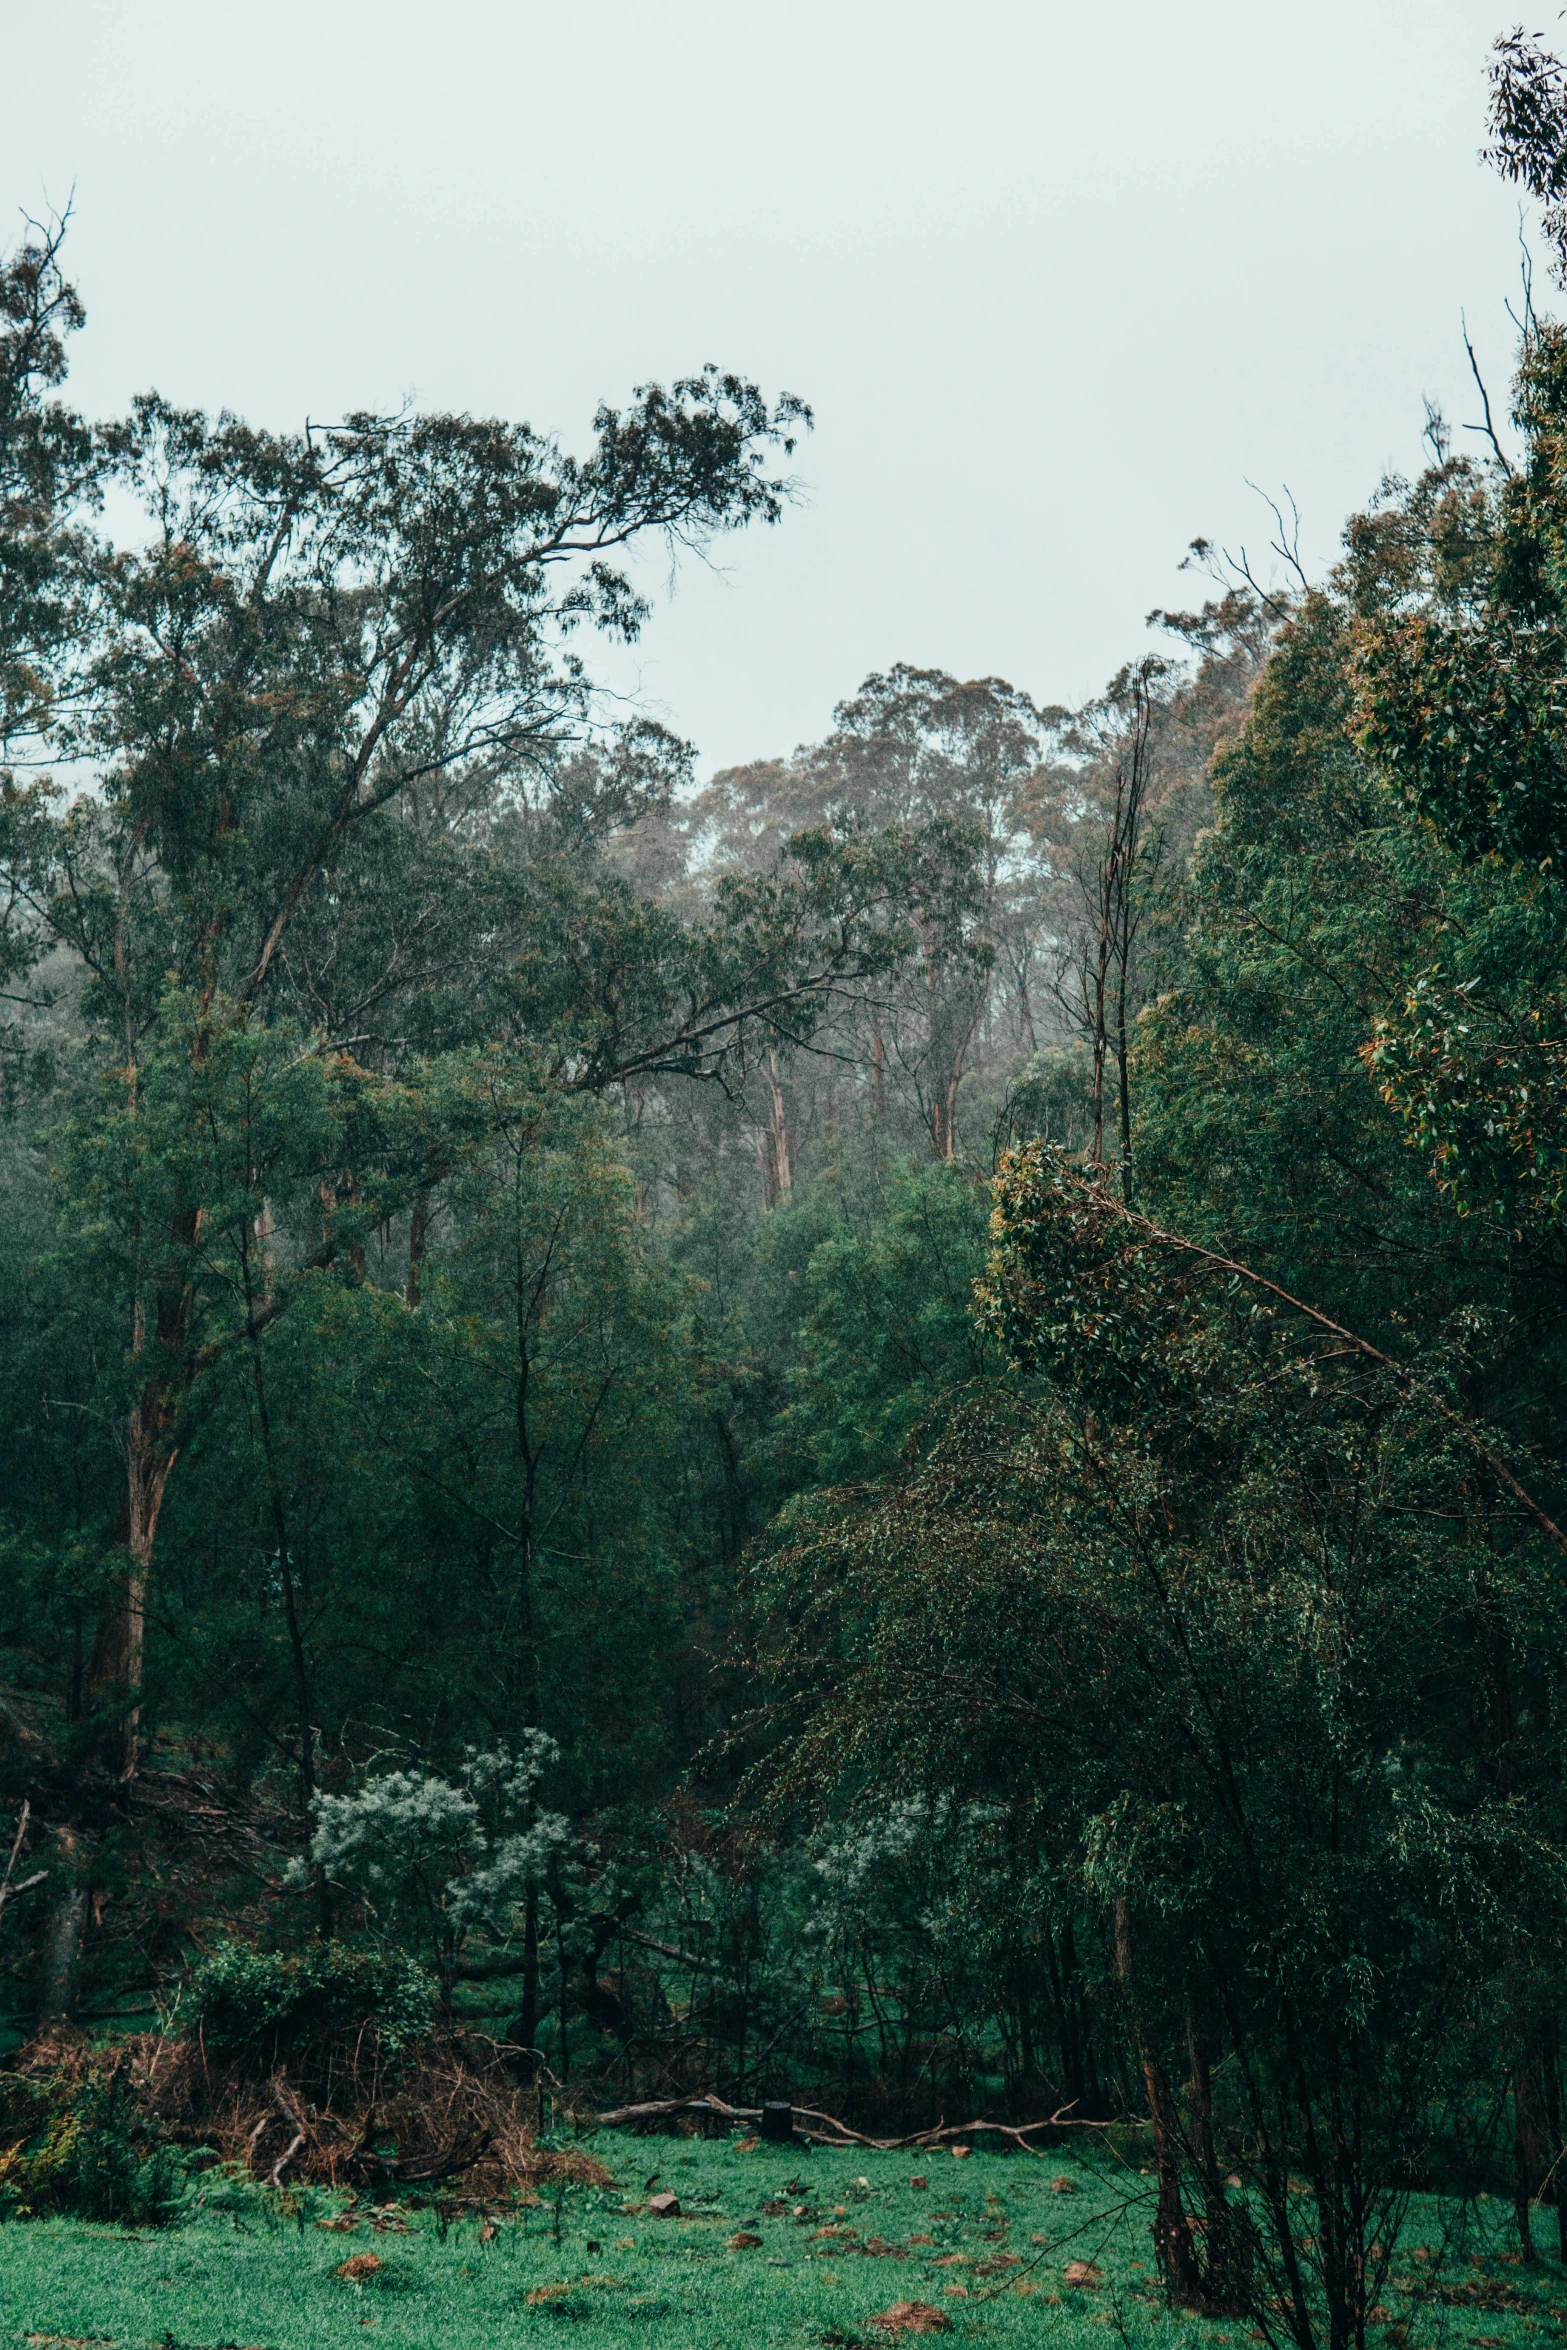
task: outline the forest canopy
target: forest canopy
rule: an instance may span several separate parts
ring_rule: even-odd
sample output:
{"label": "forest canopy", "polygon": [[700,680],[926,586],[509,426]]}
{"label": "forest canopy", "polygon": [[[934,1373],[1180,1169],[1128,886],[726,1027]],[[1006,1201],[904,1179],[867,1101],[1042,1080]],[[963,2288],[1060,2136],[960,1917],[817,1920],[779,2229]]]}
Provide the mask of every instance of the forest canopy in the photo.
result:
{"label": "forest canopy", "polygon": [[[1423,471],[1379,485],[1326,575],[1258,579],[1194,542],[1203,596],[1080,710],[911,663],[849,680],[823,739],[699,780],[694,748],[599,693],[594,648],[644,625],[632,556],[786,522],[806,405],[712,366],[597,409],[580,455],[526,424],[409,411],[278,433],[148,396],[109,422],[72,409],[67,362],[86,319],[60,221],[27,229],[0,269],[0,1551],[0,1770],[16,1838],[0,1889],[0,1963],[16,2065],[154,2027],[272,2090],[279,2157],[300,2096],[353,2098],[366,2033],[380,2085],[436,2046],[567,2112],[700,2093],[825,2108],[896,2133],[975,2115],[1141,2131],[1165,2293],[1309,2350],[1365,2343],[1409,2194],[1505,2192],[1529,2261],[1561,2196],[1567,1996],[1567,1459],[1562,1444],[1567,1177],[1567,327],[1526,301],[1511,396],[1463,446],[1432,416]],[[1490,157],[1536,203],[1567,284],[1567,75],[1522,33],[1495,52]]]}

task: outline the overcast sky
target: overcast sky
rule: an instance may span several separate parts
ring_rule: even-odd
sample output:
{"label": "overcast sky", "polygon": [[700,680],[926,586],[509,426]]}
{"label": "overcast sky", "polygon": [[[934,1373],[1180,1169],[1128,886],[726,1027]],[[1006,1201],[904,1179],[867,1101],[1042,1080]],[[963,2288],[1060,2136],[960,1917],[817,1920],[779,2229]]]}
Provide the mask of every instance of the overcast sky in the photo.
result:
{"label": "overcast sky", "polygon": [[721,546],[716,571],[686,565],[634,655],[607,672],[697,744],[704,768],[779,752],[826,730],[834,702],[893,660],[1005,676],[1045,701],[1080,701],[1143,645],[1146,610],[1194,597],[1175,567],[1196,533],[1262,550],[1268,524],[1246,480],[1299,499],[1309,561],[1330,560],[1340,522],[1388,469],[1419,462],[1423,393],[1472,419],[1461,311],[1498,392],[1506,381],[1518,280],[1517,201],[1480,163],[1488,45],[1514,18],[1486,0],[813,0],[508,0],[308,0],[56,0],[5,10],[4,200],[34,211],[76,189],[71,261],[91,314],[75,365],[74,396],[103,413],[146,386],[278,426],[401,400],[521,417],[581,447],[596,400],[715,360],[809,399],[819,422],[799,461],[805,501],[778,527]]}

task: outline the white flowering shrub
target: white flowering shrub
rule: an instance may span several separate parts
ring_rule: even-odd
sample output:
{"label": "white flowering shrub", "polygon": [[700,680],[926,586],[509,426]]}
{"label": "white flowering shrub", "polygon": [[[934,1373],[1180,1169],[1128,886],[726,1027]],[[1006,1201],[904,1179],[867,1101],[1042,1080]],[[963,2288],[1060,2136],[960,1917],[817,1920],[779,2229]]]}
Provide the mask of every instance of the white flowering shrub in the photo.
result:
{"label": "white flowering shrub", "polygon": [[484,1853],[484,1838],[479,1805],[466,1790],[426,1773],[394,1772],[371,1779],[353,1795],[319,1795],[315,1802],[317,1822],[309,1854],[334,1884],[359,1886],[377,1903],[415,1886],[435,1898],[450,1878]]}
{"label": "white flowering shrub", "polygon": [[483,1865],[448,1885],[448,1912],[459,1932],[482,1923],[501,1931],[510,1923],[510,1915],[543,1876],[551,1862],[570,1842],[570,1824],[563,1815],[542,1811],[529,1830],[500,1839]]}
{"label": "white flowering shrub", "polygon": [[[420,1926],[448,1959],[466,1933],[483,1926],[503,1935],[511,1929],[516,1909],[571,1840],[567,1818],[536,1805],[539,1780],[560,1755],[554,1740],[530,1728],[512,1745],[470,1750],[455,1781],[422,1771],[397,1771],[374,1776],[353,1794],[318,1794],[308,1857],[333,1886],[356,1892],[383,1923]],[[307,1879],[306,1865],[296,1861],[289,1875],[297,1887]]]}
{"label": "white flowering shrub", "polygon": [[889,1876],[901,1873],[897,1867],[947,1828],[950,1810],[944,1798],[935,1805],[920,1796],[894,1802],[883,1812],[849,1832],[819,1838],[813,1864],[823,1897],[834,1908],[861,1910],[883,1906]]}
{"label": "white flowering shrub", "polygon": [[818,1933],[891,1945],[911,1936],[936,1946],[951,1937],[972,1941],[981,1913],[993,1906],[987,1879],[994,1874],[996,1833],[1005,1816],[994,1806],[954,1804],[945,1796],[907,1798],[815,1842],[814,1860],[817,1894],[813,1924]]}
{"label": "white flowering shrub", "polygon": [[520,1732],[515,1746],[467,1750],[463,1781],[498,1819],[511,1820],[523,1816],[545,1771],[560,1759],[559,1745],[543,1731],[529,1727]]}

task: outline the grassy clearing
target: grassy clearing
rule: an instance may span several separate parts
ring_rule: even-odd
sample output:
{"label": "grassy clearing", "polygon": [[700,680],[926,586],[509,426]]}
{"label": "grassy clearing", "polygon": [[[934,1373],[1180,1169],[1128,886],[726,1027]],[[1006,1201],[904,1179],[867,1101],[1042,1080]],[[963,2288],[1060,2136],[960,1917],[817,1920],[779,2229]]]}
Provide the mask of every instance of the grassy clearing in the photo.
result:
{"label": "grassy clearing", "polygon": [[[1062,2350],[1190,2345],[1246,2345],[1246,2327],[1165,2314],[1152,2286],[1147,2180],[1118,2165],[1060,2158],[791,2154],[770,2148],[605,2135],[592,2144],[616,2178],[615,2189],[573,2187],[482,2237],[476,2219],[442,2229],[431,2211],[408,2213],[407,2231],[322,2225],[323,2203],[295,2219],[201,2216],[178,2228],[144,2234],[62,2220],[0,2227],[0,2344],[133,2350],[362,2350],[368,2338],[398,2350],[459,2350],[569,2340],[609,2350],[654,2343],[681,2350],[896,2343],[912,2338],[872,2323],[899,2301],[929,2304],[947,2320],[941,2339],[1003,2346],[1047,2338]],[[1415,2250],[1443,2242],[1435,2213],[1417,2208],[1409,2233],[1408,2278],[1389,2317],[1389,2344],[1410,2350],[1536,2350],[1567,2331],[1567,2283],[1551,2264],[1530,2276],[1504,2258],[1502,2205],[1483,2205],[1478,2226],[1496,2231],[1491,2251],[1449,2250],[1433,2293],[1433,2261]],[[680,2219],[649,2216],[650,2191],[679,2195]],[[1098,2275],[1073,2284],[1067,2263],[1089,2263]]]}

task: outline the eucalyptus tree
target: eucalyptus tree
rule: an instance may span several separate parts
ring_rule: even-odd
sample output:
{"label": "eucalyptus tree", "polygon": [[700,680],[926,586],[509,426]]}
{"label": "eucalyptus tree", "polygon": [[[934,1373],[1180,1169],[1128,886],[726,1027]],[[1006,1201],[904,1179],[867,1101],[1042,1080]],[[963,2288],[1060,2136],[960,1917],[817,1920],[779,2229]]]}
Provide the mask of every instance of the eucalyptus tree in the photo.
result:
{"label": "eucalyptus tree", "polygon": [[901,1097],[938,1158],[953,1158],[959,1149],[959,1099],[981,1031],[996,1017],[1032,1042],[1029,984],[1041,928],[1031,806],[1061,713],[1038,710],[1028,696],[999,678],[960,681],[944,672],[900,664],[867,678],[834,712],[834,730],[820,743],[801,747],[789,758],[724,772],[691,806],[688,822],[704,853],[719,869],[746,867],[795,826],[852,821],[874,830],[943,827],[967,873],[968,912],[960,928],[931,908],[921,922],[919,948],[841,1040],[840,1052],[863,1071],[872,1116],[890,1114]]}
{"label": "eucalyptus tree", "polygon": [[67,371],[67,339],[83,325],[86,313],[60,262],[67,222],[29,223],[19,244],[0,261],[0,982],[7,1010],[2,1031],[9,1082],[24,1046],[27,1015],[44,999],[28,981],[48,943],[36,909],[36,882],[47,864],[50,792],[47,777],[31,772],[47,762],[63,717],[78,707],[84,652],[83,635],[90,599],[82,568],[83,523],[96,493],[102,455],[89,428],[56,393]]}
{"label": "eucalyptus tree", "polygon": [[[579,623],[633,635],[644,613],[616,553],[648,530],[686,541],[780,512],[786,485],[766,467],[804,416],[797,401],[769,408],[754,387],[711,370],[666,392],[650,385],[625,412],[600,409],[591,456],[576,461],[530,429],[461,417],[354,417],[335,429],[280,436],[178,410],[151,396],[105,436],[119,489],[140,499],[148,524],[142,544],[100,554],[91,700],[67,740],[99,763],[100,789],[78,800],[58,830],[50,924],[90,973],[86,1012],[118,1077],[111,1127],[174,1178],[153,1213],[128,1206],[120,1256],[130,1374],[119,1539],[127,1562],[122,1594],[102,1620],[86,1684],[89,1709],[122,1692],[134,1719],[149,1566],[186,1400],[201,1371],[280,1312],[290,1286],[264,1271],[259,1290],[233,1274],[260,1228],[299,1262],[331,1262],[339,1244],[329,1199],[360,1181],[336,1184],[318,1149],[266,1158],[226,1133],[235,1181],[214,1194],[170,1146],[189,1119],[223,1132],[207,1073],[216,1041],[272,1016],[300,910],[333,894],[347,844],[382,811],[439,790],[492,791],[554,755],[586,706],[585,677],[566,640]],[[167,1080],[181,1059],[190,1072],[187,1098],[160,1096],[161,1132],[142,1142],[152,1111],[142,1071],[154,1061]],[[292,1227],[325,1185],[329,1208],[310,1245]],[[344,1040],[318,1036],[309,1047],[324,1068]],[[207,1274],[216,1253],[226,1260],[217,1290]]]}
{"label": "eucalyptus tree", "polygon": [[0,754],[12,760],[36,750],[58,716],[79,616],[72,571],[73,527],[94,486],[99,455],[88,427],[54,392],[67,374],[67,339],[85,323],[84,309],[60,262],[67,222],[57,219],[44,224],[29,222],[21,240],[0,264]]}

